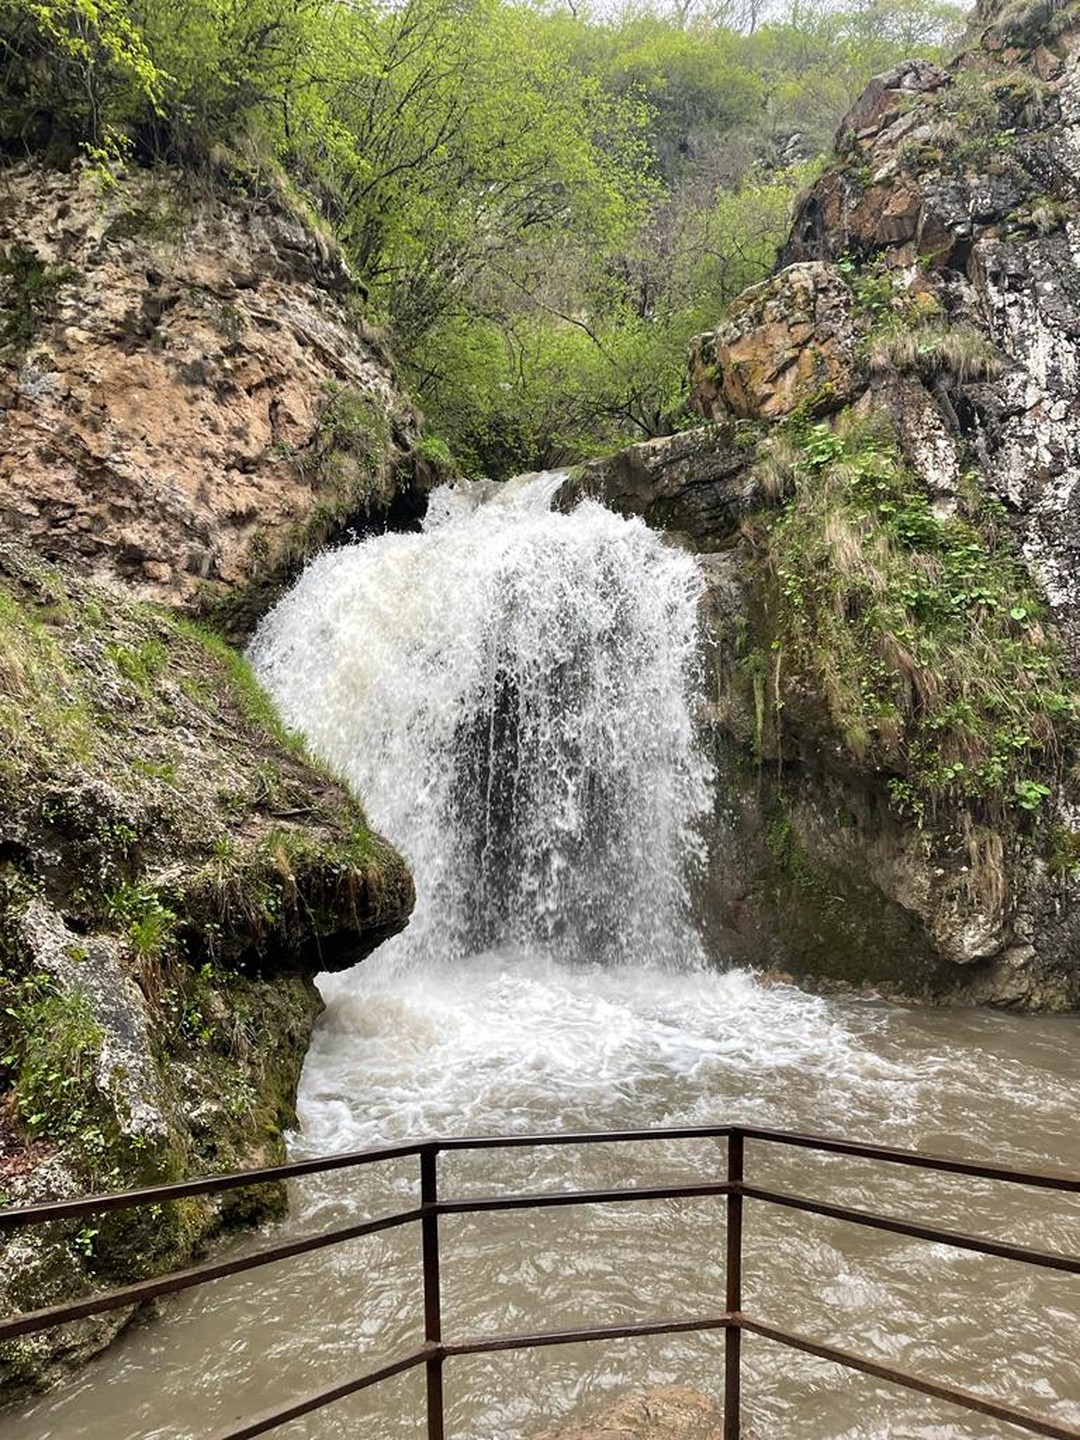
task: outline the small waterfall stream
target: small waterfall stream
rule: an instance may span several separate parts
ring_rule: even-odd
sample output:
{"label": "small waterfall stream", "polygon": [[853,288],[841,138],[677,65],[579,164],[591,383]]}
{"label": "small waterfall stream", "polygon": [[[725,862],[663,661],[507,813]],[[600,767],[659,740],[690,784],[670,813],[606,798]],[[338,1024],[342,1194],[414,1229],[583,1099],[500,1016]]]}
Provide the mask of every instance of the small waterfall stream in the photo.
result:
{"label": "small waterfall stream", "polygon": [[[694,928],[686,878],[697,860],[714,777],[693,739],[701,578],[693,558],[589,502],[567,517],[548,508],[560,478],[552,474],[499,489],[437,492],[423,534],[383,536],[321,556],[262,626],[251,655],[286,719],[363,794],[373,823],[405,851],[418,878],[418,909],[410,928],[354,970],[323,979],[327,1007],[306,1064],[294,1154],[319,1154],[423,1134],[629,1127],[735,1119],[1080,1171],[1080,1055],[1074,1019],[920,1010],[818,998],[707,964]],[[65,1390],[0,1419],[0,1440],[192,1440],[235,1418],[368,1368],[417,1342],[417,1237],[403,1230],[211,1285],[171,1305],[164,1320],[141,1326]],[[1076,1280],[792,1213],[756,1211],[747,1216],[746,1305],[790,1327],[1080,1423]],[[447,1220],[444,1264],[446,1332],[460,1334],[713,1310],[722,1291],[722,1224],[711,1202],[695,1200]],[[614,1392],[676,1381],[717,1394],[721,1373],[716,1336],[667,1338],[479,1357],[447,1365],[448,1429],[454,1440],[516,1440]],[[746,1345],[745,1409],[762,1440],[983,1440],[1016,1432],[749,1338]],[[1080,1205],[941,1176],[929,1187],[866,1165],[757,1153],[751,1158],[759,1181],[1065,1252],[1080,1250]],[[442,1174],[446,1192],[591,1187],[702,1176],[718,1159],[705,1143],[448,1156]],[[415,1167],[395,1163],[366,1173],[316,1177],[294,1187],[290,1228],[303,1231],[415,1200]],[[420,1433],[421,1380],[412,1374],[281,1431],[288,1440],[405,1440]]]}

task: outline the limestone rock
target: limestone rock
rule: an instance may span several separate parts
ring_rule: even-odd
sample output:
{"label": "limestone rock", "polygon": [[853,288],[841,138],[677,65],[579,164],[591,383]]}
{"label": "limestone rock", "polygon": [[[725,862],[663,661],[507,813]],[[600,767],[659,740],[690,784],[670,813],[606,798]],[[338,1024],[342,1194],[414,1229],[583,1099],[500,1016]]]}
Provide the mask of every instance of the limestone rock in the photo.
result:
{"label": "limestone rock", "polygon": [[994,38],[1001,24],[1016,22],[1002,11],[986,30],[983,45],[950,74],[928,66],[905,67],[874,82],[840,130],[841,157],[800,201],[784,262],[822,262],[847,254],[870,258],[902,290],[932,292],[949,326],[968,325],[988,337],[1003,358],[999,377],[961,376],[936,386],[927,401],[888,406],[895,420],[909,414],[907,456],[935,490],[953,486],[958,445],[975,458],[985,485],[1005,503],[1029,565],[1044,588],[1059,627],[1080,660],[1080,551],[1077,547],[1080,468],[1080,429],[1075,402],[1080,375],[1080,287],[1076,281],[1080,242],[1080,51],[1070,30],[1044,41],[1034,33],[1005,60]]}
{"label": "limestone rock", "polygon": [[424,463],[408,457],[418,419],[399,391],[390,360],[376,335],[366,339],[347,311],[348,277],[340,257],[278,199],[239,205],[178,175],[130,172],[109,190],[86,168],[64,174],[25,165],[0,175],[0,286],[9,318],[0,336],[0,521],[8,535],[100,578],[119,580],[140,597],[203,605],[286,571],[334,533],[384,514],[400,490],[418,485]]}
{"label": "limestone rock", "polygon": [[713,334],[701,336],[692,343],[690,364],[692,403],[709,420],[727,415],[777,421],[802,408],[822,414],[848,403],[862,388],[856,363],[851,291],[836,268],[818,261],[790,265],[773,278],[748,290],[734,302],[724,325]]}
{"label": "limestone rock", "polygon": [[557,498],[556,503],[565,509],[585,496],[595,498],[622,515],[643,517],[650,526],[674,531],[689,538],[697,548],[708,550],[728,542],[736,533],[740,519],[761,502],[756,483],[750,471],[750,452],[733,425],[701,427],[634,445],[613,456],[578,467]]}

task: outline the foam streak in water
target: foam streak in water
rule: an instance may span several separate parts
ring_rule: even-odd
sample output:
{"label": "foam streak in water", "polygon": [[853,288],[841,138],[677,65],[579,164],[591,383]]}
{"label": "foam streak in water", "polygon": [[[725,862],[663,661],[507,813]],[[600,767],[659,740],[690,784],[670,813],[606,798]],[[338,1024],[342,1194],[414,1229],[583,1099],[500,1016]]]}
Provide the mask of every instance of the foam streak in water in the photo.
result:
{"label": "foam streak in water", "polygon": [[316,752],[340,771],[366,801],[373,821],[408,855],[417,881],[418,905],[410,930],[395,946],[413,959],[455,958],[502,944],[533,944],[561,957],[681,962],[699,958],[688,906],[685,871],[697,852],[696,824],[709,803],[709,767],[694,745],[691,702],[697,664],[700,573],[694,558],[663,543],[640,522],[623,520],[591,501],[565,516],[548,508],[562,477],[553,473],[514,482],[480,504],[477,488],[435,492],[424,533],[380,536],[321,556],[263,624],[251,649],[252,662],[289,724],[303,731]]}

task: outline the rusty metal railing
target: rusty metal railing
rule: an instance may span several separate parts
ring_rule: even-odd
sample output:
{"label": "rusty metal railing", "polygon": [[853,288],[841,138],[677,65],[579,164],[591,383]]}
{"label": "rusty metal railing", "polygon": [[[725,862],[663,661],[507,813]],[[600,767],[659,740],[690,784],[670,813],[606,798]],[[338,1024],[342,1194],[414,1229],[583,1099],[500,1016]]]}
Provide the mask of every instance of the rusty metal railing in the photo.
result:
{"label": "rusty metal railing", "polygon": [[[411,1224],[420,1224],[424,1343],[379,1368],[312,1392],[216,1432],[211,1440],[250,1440],[413,1368],[425,1367],[427,1440],[446,1440],[442,1371],[447,1359],[481,1353],[682,1332],[724,1331],[724,1438],[740,1440],[741,1335],[748,1333],[1055,1440],[1080,1440],[1080,1428],[799,1335],[745,1313],[742,1308],[743,1212],[746,1201],[777,1206],[1042,1268],[1080,1275],[1080,1257],[1052,1253],[746,1183],[747,1141],[1080,1195],[1080,1176],[1048,1171],[1028,1171],[824,1137],[742,1125],[434,1139],[118,1193],[0,1210],[0,1234],[51,1221],[78,1219],[127,1208],[407,1158],[419,1159],[420,1205],[265,1247],[248,1254],[213,1260],[100,1294],[0,1320],[0,1342],[146,1301],[343,1242]],[[722,1199],[726,1217],[724,1310],[708,1315],[455,1339],[442,1335],[440,1218],[449,1215],[702,1197]],[[461,1151],[715,1138],[726,1142],[725,1179],[686,1184],[482,1196],[465,1200],[439,1197],[438,1156]]]}

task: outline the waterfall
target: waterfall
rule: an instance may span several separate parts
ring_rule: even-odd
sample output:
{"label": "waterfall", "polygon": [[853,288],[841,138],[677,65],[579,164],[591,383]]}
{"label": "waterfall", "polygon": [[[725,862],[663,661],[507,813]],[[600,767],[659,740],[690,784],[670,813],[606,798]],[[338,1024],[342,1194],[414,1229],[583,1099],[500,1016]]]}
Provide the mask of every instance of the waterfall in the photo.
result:
{"label": "waterfall", "polygon": [[249,651],[253,666],[285,719],[363,798],[373,823],[405,853],[415,873],[419,902],[409,930],[390,946],[411,961],[453,958],[525,945],[559,959],[689,964],[702,958],[690,912],[686,874],[700,856],[699,824],[710,802],[711,769],[694,741],[693,700],[698,671],[698,606],[704,583],[695,558],[589,500],[567,515],[549,508],[563,476],[551,472],[498,486],[444,487],[433,494],[422,533],[381,535],[321,555],[264,621]]}

